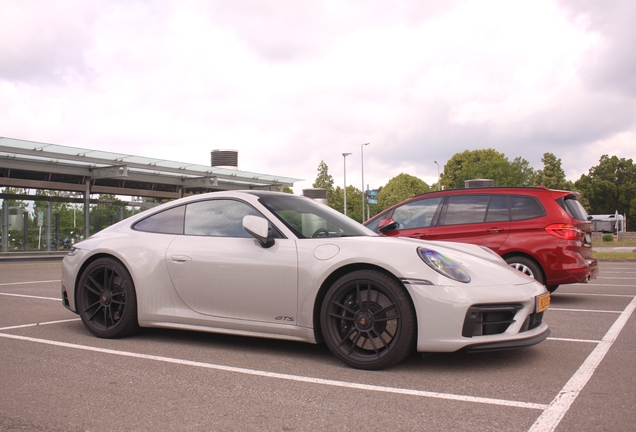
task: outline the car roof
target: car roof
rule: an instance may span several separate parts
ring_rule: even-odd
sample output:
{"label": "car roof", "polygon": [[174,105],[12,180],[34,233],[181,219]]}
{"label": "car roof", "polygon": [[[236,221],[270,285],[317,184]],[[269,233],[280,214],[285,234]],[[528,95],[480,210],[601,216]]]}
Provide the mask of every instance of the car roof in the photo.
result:
{"label": "car roof", "polygon": [[549,189],[542,185],[540,186],[489,186],[481,187],[461,188],[430,191],[408,198],[382,211],[378,214],[374,216],[364,223],[366,225],[371,221],[376,219],[381,215],[392,209],[409,202],[429,196],[431,197],[461,194],[472,194],[489,193],[500,194],[517,193],[531,195],[549,193],[556,199],[560,198],[564,196],[569,196],[576,199],[580,199],[580,193],[573,191]]}
{"label": "car roof", "polygon": [[488,186],[486,187],[480,187],[462,188],[433,191],[429,191],[412,197],[411,199],[426,196],[440,194],[438,195],[465,193],[477,194],[486,192],[499,194],[519,192],[525,192],[529,194],[540,193],[559,193],[565,195],[571,195],[578,198],[581,196],[578,192],[553,189],[549,189],[544,186]]}

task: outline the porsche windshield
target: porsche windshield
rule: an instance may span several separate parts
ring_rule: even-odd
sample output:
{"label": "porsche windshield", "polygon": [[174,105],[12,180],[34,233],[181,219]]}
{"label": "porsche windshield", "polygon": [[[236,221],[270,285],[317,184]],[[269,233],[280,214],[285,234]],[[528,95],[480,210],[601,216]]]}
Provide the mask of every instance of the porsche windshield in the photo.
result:
{"label": "porsche windshield", "polygon": [[259,194],[260,202],[300,238],[314,238],[360,236],[376,236],[378,235],[355,221],[325,205],[306,197],[300,197],[292,195],[276,194]]}

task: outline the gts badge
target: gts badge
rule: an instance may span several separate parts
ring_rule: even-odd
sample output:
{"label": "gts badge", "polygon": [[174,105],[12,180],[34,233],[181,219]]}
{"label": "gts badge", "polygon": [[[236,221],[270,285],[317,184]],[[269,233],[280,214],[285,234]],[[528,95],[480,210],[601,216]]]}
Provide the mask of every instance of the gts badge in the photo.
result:
{"label": "gts badge", "polygon": [[283,316],[279,316],[275,318],[275,320],[280,321],[290,322],[294,322],[294,317]]}

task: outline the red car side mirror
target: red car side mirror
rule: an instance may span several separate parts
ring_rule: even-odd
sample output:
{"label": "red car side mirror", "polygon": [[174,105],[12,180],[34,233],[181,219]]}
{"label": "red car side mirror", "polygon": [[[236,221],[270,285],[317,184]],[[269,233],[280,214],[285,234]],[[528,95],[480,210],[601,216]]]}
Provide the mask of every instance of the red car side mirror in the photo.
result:
{"label": "red car side mirror", "polygon": [[394,230],[398,228],[399,224],[398,222],[391,218],[388,218],[381,220],[378,225],[378,231],[384,232]]}

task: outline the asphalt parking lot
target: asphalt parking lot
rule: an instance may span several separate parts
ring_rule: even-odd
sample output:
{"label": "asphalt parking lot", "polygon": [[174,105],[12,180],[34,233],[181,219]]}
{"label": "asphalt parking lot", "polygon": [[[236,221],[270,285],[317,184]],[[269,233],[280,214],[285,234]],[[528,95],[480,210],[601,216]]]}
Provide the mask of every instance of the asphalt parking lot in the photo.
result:
{"label": "asphalt parking lot", "polygon": [[600,277],[592,283],[562,286],[555,293],[545,319],[553,330],[549,339],[535,347],[517,350],[474,354],[414,354],[394,368],[373,372],[350,369],[337,361],[323,345],[147,328],[136,336],[118,340],[103,340],[91,336],[77,317],[62,306],[60,298],[61,261],[0,262],[0,431],[220,430],[299,431],[325,430],[404,431],[632,431],[636,429],[636,262],[601,262]]}

